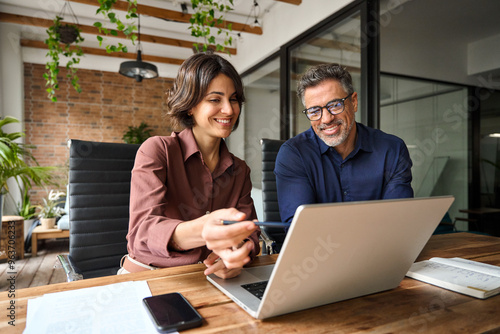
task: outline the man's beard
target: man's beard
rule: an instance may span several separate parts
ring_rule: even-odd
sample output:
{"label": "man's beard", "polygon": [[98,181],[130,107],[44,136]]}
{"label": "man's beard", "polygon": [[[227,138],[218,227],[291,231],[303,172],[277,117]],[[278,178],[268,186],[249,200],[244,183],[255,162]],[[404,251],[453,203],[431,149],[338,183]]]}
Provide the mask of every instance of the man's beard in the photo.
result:
{"label": "man's beard", "polygon": [[[354,124],[354,120],[347,126],[345,121],[341,119],[332,121],[330,124],[321,124],[316,127],[317,132],[320,139],[324,141],[328,146],[333,147],[337,146],[341,144],[346,140],[348,136],[351,131]],[[329,136],[320,131],[333,125],[336,125],[340,127],[340,132],[334,135]]]}

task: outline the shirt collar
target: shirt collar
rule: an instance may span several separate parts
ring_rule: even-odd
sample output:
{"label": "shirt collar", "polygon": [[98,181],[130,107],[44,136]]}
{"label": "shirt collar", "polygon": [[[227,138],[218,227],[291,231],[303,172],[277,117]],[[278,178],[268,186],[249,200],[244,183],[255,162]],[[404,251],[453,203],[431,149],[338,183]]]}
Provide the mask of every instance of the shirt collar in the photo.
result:
{"label": "shirt collar", "polygon": [[368,129],[363,125],[359,123],[356,123],[357,131],[357,136],[358,136],[356,145],[355,150],[355,151],[362,150],[368,152],[373,152],[373,143],[370,139],[369,132],[368,134]]}
{"label": "shirt collar", "polygon": [[180,140],[180,144],[184,153],[183,157],[185,163],[189,157],[198,152],[199,152],[199,148],[198,147],[191,128],[187,128],[179,133],[178,132],[178,136]]}
{"label": "shirt collar", "polygon": [[[186,162],[189,158],[197,153],[201,160],[201,153],[195,140],[194,135],[191,128],[186,128],[185,130],[181,131],[178,135],[182,149],[184,162]],[[221,174],[234,163],[232,156],[227,147],[224,140],[222,138],[220,146],[220,161],[218,167],[213,171],[214,176]]]}

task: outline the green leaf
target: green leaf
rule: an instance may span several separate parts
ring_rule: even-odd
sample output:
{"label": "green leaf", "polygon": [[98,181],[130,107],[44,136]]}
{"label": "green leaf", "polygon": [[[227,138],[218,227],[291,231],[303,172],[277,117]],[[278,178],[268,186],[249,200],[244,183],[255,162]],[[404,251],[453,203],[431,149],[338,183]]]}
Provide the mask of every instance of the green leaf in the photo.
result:
{"label": "green leaf", "polygon": [[130,27],[128,27],[122,31],[125,33],[123,34],[127,35],[131,34],[133,32],[133,28],[129,26]]}

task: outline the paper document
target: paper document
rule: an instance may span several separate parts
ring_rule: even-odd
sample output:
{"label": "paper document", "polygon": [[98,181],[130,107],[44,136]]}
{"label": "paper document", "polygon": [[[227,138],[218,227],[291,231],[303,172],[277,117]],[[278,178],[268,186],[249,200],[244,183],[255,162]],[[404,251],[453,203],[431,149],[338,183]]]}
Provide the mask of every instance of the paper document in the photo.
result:
{"label": "paper document", "polygon": [[142,303],[142,298],[152,296],[146,281],[117,283],[109,285],[48,294],[38,298],[28,300],[27,319],[25,334],[36,333],[100,333],[107,334],[158,333],[152,323]]}
{"label": "paper document", "polygon": [[414,263],[406,275],[415,279],[478,298],[484,299],[500,293],[500,267],[479,262],[460,258],[431,258],[430,260]]}

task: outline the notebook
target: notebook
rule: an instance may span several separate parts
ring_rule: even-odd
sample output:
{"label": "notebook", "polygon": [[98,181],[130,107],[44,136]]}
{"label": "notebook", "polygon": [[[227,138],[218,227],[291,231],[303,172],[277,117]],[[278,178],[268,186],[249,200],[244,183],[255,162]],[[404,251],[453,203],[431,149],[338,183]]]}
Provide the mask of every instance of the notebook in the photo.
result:
{"label": "notebook", "polygon": [[[238,277],[226,280],[219,278],[212,274],[206,278],[252,316],[258,319],[263,319],[391,289],[398,287],[411,265],[412,265],[454,200],[454,196],[440,196],[436,197],[302,205],[297,209],[276,263],[272,265],[249,268],[244,268]],[[255,283],[268,281],[260,299],[248,291]]]}

